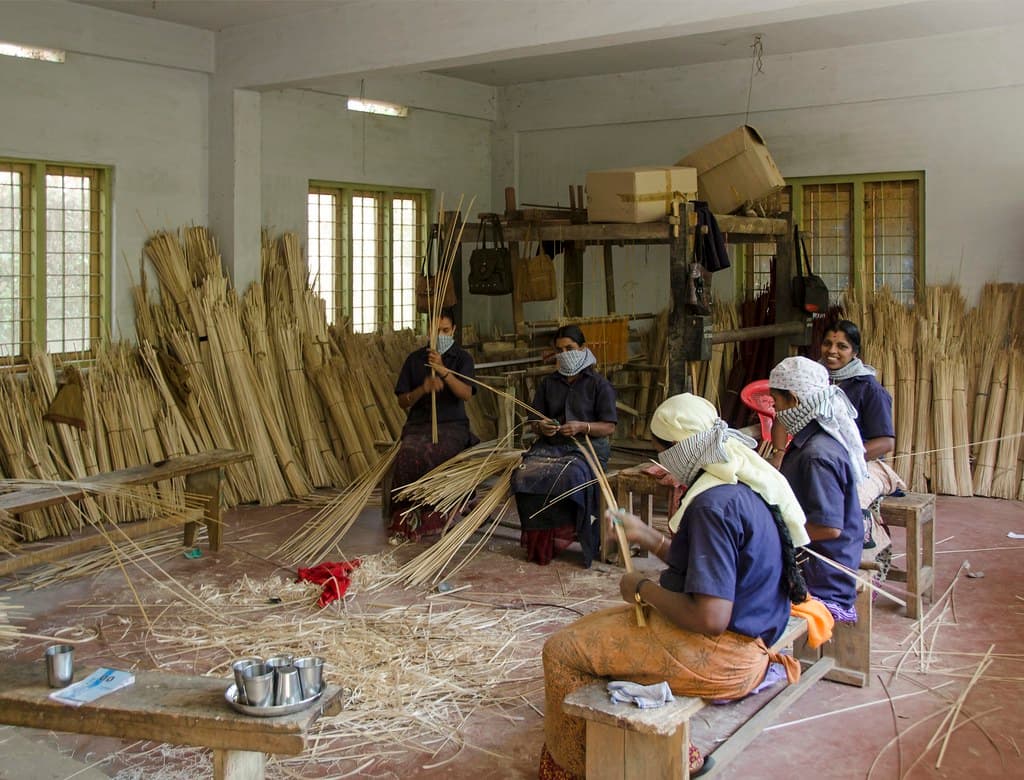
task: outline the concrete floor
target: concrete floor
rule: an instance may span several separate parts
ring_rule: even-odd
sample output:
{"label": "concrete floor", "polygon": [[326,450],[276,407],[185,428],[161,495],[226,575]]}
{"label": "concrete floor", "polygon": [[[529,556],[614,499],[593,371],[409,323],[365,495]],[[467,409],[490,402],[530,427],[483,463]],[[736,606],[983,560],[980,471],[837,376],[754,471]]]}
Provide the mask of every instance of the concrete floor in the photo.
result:
{"label": "concrete floor", "polygon": [[[941,606],[926,617],[929,656],[907,651],[914,622],[904,617],[902,608],[880,598],[875,605],[872,685],[864,690],[823,681],[787,711],[736,760],[715,775],[724,778],[770,778],[806,769],[819,778],[1024,778],[1024,653],[1020,641],[1024,634],[1024,541],[1007,538],[1007,532],[1024,533],[1024,506],[1020,502],[939,497],[937,515],[937,598],[956,580],[943,620],[937,621]],[[542,636],[529,640],[537,658],[533,679],[523,683],[523,706],[500,715],[484,710],[473,714],[460,728],[467,741],[475,745],[441,767],[423,768],[434,762],[420,753],[401,751],[361,772],[356,761],[331,768],[309,767],[291,775],[270,763],[268,776],[321,776],[425,777],[534,778],[542,739],[543,696],[539,652]],[[470,566],[450,581],[454,585],[472,584],[474,597],[499,605],[522,597],[537,614],[544,634],[573,617],[571,609],[585,601],[585,611],[617,602],[617,569],[602,565],[582,579],[578,552],[571,549],[547,568],[527,564],[513,531],[502,528]],[[276,545],[312,513],[305,507],[242,507],[227,513],[224,550],[191,561],[176,553],[166,558],[166,569],[179,580],[213,582],[226,587],[244,575],[254,579],[286,575],[272,560]],[[209,758],[197,752],[150,745],[132,746],[114,761],[104,759],[126,746],[115,741],[10,729],[0,734],[13,734],[62,751],[106,774],[129,778],[154,777],[199,777],[208,773]],[[114,613],[130,613],[129,591],[119,571],[32,591],[6,594],[18,606],[27,632],[48,633],[95,619],[106,603]],[[370,504],[345,539],[345,553],[352,558],[388,550],[378,508]],[[939,727],[965,689],[991,645],[994,661],[965,695],[940,765],[935,767],[948,726]],[[113,663],[102,640],[78,646],[79,664]],[[25,638],[8,657],[38,659],[44,642]],[[153,585],[137,581],[145,600],[159,598]],[[404,561],[423,546],[408,545],[396,555]],[[399,591],[408,599],[422,599],[424,592]],[[963,561],[983,577],[967,578]],[[638,567],[657,568],[652,560],[637,559]],[[902,549],[902,531],[895,530],[897,553]],[[37,777],[71,776],[45,773],[40,762]]]}

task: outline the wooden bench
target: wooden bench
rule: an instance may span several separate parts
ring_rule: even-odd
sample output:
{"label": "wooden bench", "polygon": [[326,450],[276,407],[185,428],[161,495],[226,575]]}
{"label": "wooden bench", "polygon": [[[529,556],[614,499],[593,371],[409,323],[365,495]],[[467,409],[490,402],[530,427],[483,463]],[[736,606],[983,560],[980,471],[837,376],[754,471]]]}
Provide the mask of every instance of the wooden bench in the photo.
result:
{"label": "wooden bench", "polygon": [[[177,745],[205,747],[213,749],[213,777],[217,780],[259,780],[264,777],[266,754],[298,755],[305,749],[310,725],[334,705],[342,690],[338,685],[328,685],[320,701],[310,708],[298,713],[270,718],[252,717],[235,712],[225,700],[225,691],[232,681],[226,679],[180,675],[157,671],[136,671],[136,683],[78,708],[50,700],[43,663],[37,663],[10,663],[0,668],[0,723],[23,727],[132,740],[148,740]],[[84,670],[75,677],[84,677],[88,670]]]}
{"label": "wooden bench", "polygon": [[[641,709],[632,704],[612,704],[606,689],[606,682],[597,682],[572,692],[564,700],[563,709],[566,714],[582,718],[586,721],[586,780],[648,780],[652,778],[689,778],[688,751],[690,739],[690,719],[707,706],[702,698],[677,696],[675,702],[656,709]],[[787,686],[714,750],[715,771],[737,755],[759,735],[775,718],[808,690],[810,686],[833,669],[836,660],[828,654],[806,665],[798,682]],[[774,650],[791,648],[807,634],[807,624],[803,618],[791,617],[782,636],[773,646]]]}
{"label": "wooden bench", "polygon": [[889,528],[900,527],[906,530],[906,569],[892,567],[887,576],[895,582],[906,582],[910,597],[907,601],[907,617],[916,619],[923,613],[922,598],[926,595],[930,602],[934,598],[935,525],[934,520],[936,499],[934,494],[908,493],[903,496],[888,496],[883,499],[880,506],[882,520]]}
{"label": "wooden bench", "polygon": [[[206,452],[173,457],[153,464],[145,464],[87,477],[77,480],[23,488],[0,494],[0,512],[14,515],[109,491],[113,487],[147,485],[184,476],[186,492],[206,498],[202,508],[194,510],[185,510],[184,545],[192,547],[200,520],[206,525],[211,551],[220,549],[222,524],[221,495],[222,471],[224,467],[252,459],[251,453],[233,450],[218,449]],[[48,543],[43,547],[0,561],[0,576],[40,563],[56,560],[108,544],[103,534],[87,533],[69,541]],[[128,536],[135,537],[180,524],[183,519],[179,516],[174,518],[162,518],[124,525],[122,529]]]}

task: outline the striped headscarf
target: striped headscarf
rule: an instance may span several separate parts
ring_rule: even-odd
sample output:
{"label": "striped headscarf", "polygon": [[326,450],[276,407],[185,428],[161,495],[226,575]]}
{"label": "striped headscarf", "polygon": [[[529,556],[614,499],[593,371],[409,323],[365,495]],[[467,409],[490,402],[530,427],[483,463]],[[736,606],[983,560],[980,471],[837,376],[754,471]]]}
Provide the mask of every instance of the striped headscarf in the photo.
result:
{"label": "striped headscarf", "polygon": [[822,365],[804,357],[791,357],[783,360],[770,372],[769,385],[772,389],[790,391],[798,401],[797,406],[783,410],[776,410],[776,417],[786,428],[791,435],[795,435],[813,420],[817,421],[823,430],[839,442],[848,453],[857,484],[868,476],[863,443],[855,421],[857,412],[843,391],[838,386],[830,384],[829,371]]}
{"label": "striped headscarf", "polygon": [[[810,540],[805,529],[806,518],[787,480],[753,450],[754,440],[732,429],[719,417],[713,405],[701,397],[686,393],[668,398],[655,411],[649,428],[660,440],[677,443],[659,456],[660,463],[688,486],[679,508],[670,520],[669,526],[675,533],[685,510],[695,497],[706,490],[719,485],[743,482],[762,497],[768,505],[777,505],[795,546],[807,545]],[[702,469],[703,473],[694,483],[694,478]]]}

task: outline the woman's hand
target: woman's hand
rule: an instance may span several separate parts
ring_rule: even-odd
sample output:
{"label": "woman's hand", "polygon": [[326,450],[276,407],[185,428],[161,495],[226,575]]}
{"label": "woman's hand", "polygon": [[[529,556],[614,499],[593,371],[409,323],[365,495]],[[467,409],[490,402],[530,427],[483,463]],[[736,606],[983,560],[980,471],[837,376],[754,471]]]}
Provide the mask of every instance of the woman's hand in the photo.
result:
{"label": "woman's hand", "polygon": [[608,524],[608,533],[612,538],[616,537],[615,525],[620,525],[623,529],[627,539],[632,545],[641,543],[650,529],[638,516],[621,509],[613,510],[608,508],[605,513],[605,520]]}
{"label": "woman's hand", "polygon": [[572,437],[581,434],[589,434],[591,429],[591,424],[587,421],[567,421],[558,428],[558,433],[568,437]]}
{"label": "woman's hand", "polygon": [[546,419],[535,421],[534,425],[536,431],[542,435],[549,437],[556,435],[560,429],[559,423],[555,420]]}
{"label": "woman's hand", "polygon": [[448,374],[448,370],[443,363],[441,354],[432,349],[428,349],[428,366],[436,371],[440,375]]}
{"label": "woman's hand", "polygon": [[422,389],[424,393],[440,392],[444,387],[444,382],[440,377],[432,376],[426,376],[422,385]]}
{"label": "woman's hand", "polygon": [[625,573],[620,580],[620,593],[624,601],[632,604],[636,603],[635,599],[636,589],[638,585],[641,581],[646,580],[653,582],[645,573],[636,571]]}

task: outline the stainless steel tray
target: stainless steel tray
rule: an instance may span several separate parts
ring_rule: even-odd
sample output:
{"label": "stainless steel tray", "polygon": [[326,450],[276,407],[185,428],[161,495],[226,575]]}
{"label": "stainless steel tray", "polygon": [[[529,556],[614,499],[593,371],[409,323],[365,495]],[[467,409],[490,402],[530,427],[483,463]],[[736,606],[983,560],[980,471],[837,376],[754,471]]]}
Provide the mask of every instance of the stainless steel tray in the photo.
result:
{"label": "stainless steel tray", "polygon": [[322,697],[323,690],[311,697],[289,705],[282,705],[259,707],[248,705],[237,701],[238,692],[236,684],[232,683],[225,692],[225,699],[233,709],[243,714],[258,717],[276,717],[296,713],[306,709]]}

